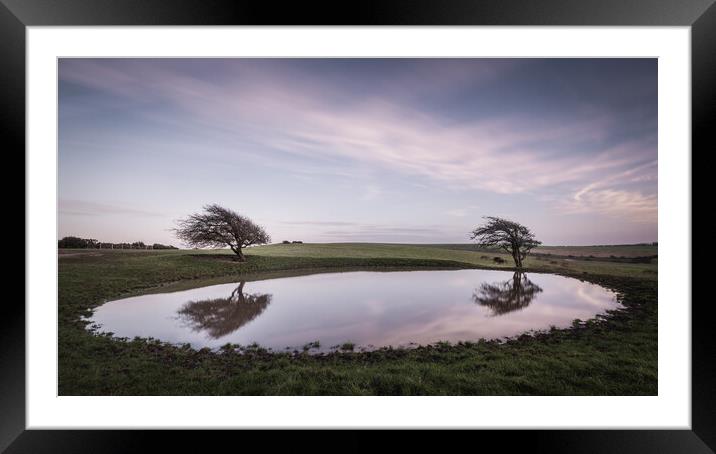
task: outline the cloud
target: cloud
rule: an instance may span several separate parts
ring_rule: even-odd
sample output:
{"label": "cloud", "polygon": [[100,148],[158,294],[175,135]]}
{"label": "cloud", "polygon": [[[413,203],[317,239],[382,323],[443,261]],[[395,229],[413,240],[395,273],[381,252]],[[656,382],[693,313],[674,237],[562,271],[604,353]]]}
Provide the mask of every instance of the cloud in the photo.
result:
{"label": "cloud", "polygon": [[[130,64],[112,67],[87,60],[84,66],[63,67],[62,78],[137,99],[159,99],[179,107],[168,119],[163,112],[147,112],[154,121],[165,121],[185,131],[193,128],[196,132],[244,153],[246,148],[236,145],[249,143],[304,158],[330,160],[339,157],[380,166],[406,174],[422,176],[449,185],[506,194],[525,192],[566,182],[578,181],[602,172],[613,170],[644,157],[634,152],[614,156],[605,151],[585,156],[577,151],[607,137],[612,118],[599,114],[576,115],[555,120],[513,115],[460,123],[445,123],[440,116],[374,96],[353,96],[344,104],[333,103],[330,87],[322,87],[320,93],[313,85],[301,86],[300,80],[288,85],[276,74],[248,71],[241,66],[241,78],[219,84],[185,74],[178,74],[164,67],[147,65],[139,72]],[[573,148],[575,152],[555,152],[555,144],[559,149]],[[277,159],[268,153],[261,153],[265,159]],[[375,190],[370,190],[365,197],[375,197]]]}
{"label": "cloud", "polygon": [[656,223],[658,219],[658,198],[656,193],[651,194],[629,188],[635,184],[646,181],[653,182],[656,178],[656,171],[657,161],[651,161],[627,170],[595,181],[579,189],[570,199],[561,201],[561,208],[568,213],[599,213],[636,222]]}
{"label": "cloud", "polygon": [[338,229],[329,230],[320,232],[324,234],[344,234],[349,232],[366,233],[398,233],[402,232],[413,233],[432,233],[439,230],[442,226],[417,226],[403,225],[375,224],[356,222],[330,221],[281,221],[282,224],[295,225],[300,225],[324,227],[337,227]]}
{"label": "cloud", "polygon": [[331,221],[281,221],[282,224],[295,225],[321,226],[353,226],[358,225],[353,222]]}
{"label": "cloud", "polygon": [[[470,122],[469,124],[445,125],[435,118],[380,101],[361,102],[350,111],[328,112],[323,109],[306,106],[292,127],[283,128],[280,137],[272,136],[269,145],[287,152],[315,157],[323,155],[340,156],[359,162],[366,162],[406,174],[426,177],[433,181],[455,187],[484,190],[504,194],[525,192],[566,182],[576,181],[606,170],[617,168],[624,163],[623,159],[610,159],[606,152],[585,158],[578,153],[557,154],[545,149],[544,141],[556,141],[560,147],[583,147],[606,134],[599,129],[604,120],[591,118],[565,126],[543,125],[533,126],[531,120],[517,116]],[[629,160],[641,158],[632,154]]]}
{"label": "cloud", "polygon": [[[445,238],[452,234],[454,237],[454,227],[439,225],[380,224],[370,223],[337,221],[278,221],[284,225],[318,227],[311,235],[324,240],[335,241],[422,241],[437,238]],[[321,230],[320,227],[327,227]]]}
{"label": "cloud", "polygon": [[445,214],[449,216],[460,217],[465,217],[476,209],[477,209],[477,206],[471,205],[471,206],[459,208],[452,209],[445,212]]}
{"label": "cloud", "polygon": [[656,223],[658,219],[658,200],[656,195],[650,195],[635,191],[608,189],[591,189],[581,192],[579,199],[565,202],[562,207],[566,213],[587,213],[594,212],[630,220],[636,222]]}
{"label": "cloud", "polygon": [[115,215],[129,215],[151,217],[161,217],[165,214],[152,211],[148,211],[131,208],[79,200],[63,199],[59,199],[59,212],[65,215],[84,216]]}
{"label": "cloud", "polygon": [[460,209],[455,209],[446,211],[445,214],[456,217],[463,217],[467,216],[468,212],[468,210],[464,208],[458,208]]}
{"label": "cloud", "polygon": [[[175,66],[137,60],[121,63],[99,60],[83,60],[61,65],[60,79],[112,94],[124,101],[163,107],[142,110],[141,114],[146,121],[180,132],[185,143],[193,144],[203,158],[232,162],[237,157],[289,169],[302,175],[329,174],[350,178],[353,167],[365,167],[389,170],[453,189],[485,191],[498,194],[532,194],[542,191],[560,192],[554,207],[565,213],[604,213],[641,221],[656,218],[656,169],[650,165],[657,153],[654,136],[614,140],[613,130],[620,126],[620,117],[600,109],[586,109],[551,115],[508,114],[490,115],[466,121],[446,120],[446,116],[376,92],[367,93],[353,92],[288,72],[270,71],[260,65],[223,63],[221,77],[176,70]],[[475,81],[453,68],[445,71],[449,84],[438,78],[422,78],[421,90],[428,90],[424,80],[433,80],[434,91],[449,90],[451,82],[462,86]],[[364,201],[376,200],[383,193],[378,185],[368,185],[359,196]],[[474,78],[481,83],[498,77],[505,68],[495,67]],[[467,207],[447,210],[446,215],[462,218],[469,213]]]}
{"label": "cloud", "polygon": [[370,201],[375,199],[379,197],[382,193],[382,191],[380,187],[374,185],[370,185],[365,188],[363,193],[360,198],[361,200],[366,201]]}

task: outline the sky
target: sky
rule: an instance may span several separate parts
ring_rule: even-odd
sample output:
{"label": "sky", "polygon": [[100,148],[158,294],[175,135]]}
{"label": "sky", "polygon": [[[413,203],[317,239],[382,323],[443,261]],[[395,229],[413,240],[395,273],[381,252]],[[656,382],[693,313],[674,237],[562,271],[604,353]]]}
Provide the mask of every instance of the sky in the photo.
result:
{"label": "sky", "polygon": [[155,242],[182,246],[171,231],[178,220],[213,202],[235,210],[264,226],[274,242],[297,240],[310,242],[469,243],[469,232],[487,216],[501,216],[527,225],[545,245],[625,244],[657,241],[657,59],[229,59],[59,59],[59,147],[58,238],[70,235],[112,242]]}

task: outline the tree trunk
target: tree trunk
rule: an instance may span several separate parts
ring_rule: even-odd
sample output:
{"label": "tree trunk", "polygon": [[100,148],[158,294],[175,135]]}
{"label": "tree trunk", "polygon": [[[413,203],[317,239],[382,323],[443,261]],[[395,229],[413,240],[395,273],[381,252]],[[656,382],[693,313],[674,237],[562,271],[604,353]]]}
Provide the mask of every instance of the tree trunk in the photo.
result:
{"label": "tree trunk", "polygon": [[237,260],[245,263],[246,259],[240,247],[235,249],[234,250],[234,251],[237,256]]}
{"label": "tree trunk", "polygon": [[513,252],[513,259],[517,269],[522,268],[522,265],[521,258],[518,250],[517,252]]}
{"label": "tree trunk", "polygon": [[515,264],[515,267],[519,268],[520,267],[519,258],[518,252],[515,250],[514,245],[511,251],[511,253],[513,260]]}

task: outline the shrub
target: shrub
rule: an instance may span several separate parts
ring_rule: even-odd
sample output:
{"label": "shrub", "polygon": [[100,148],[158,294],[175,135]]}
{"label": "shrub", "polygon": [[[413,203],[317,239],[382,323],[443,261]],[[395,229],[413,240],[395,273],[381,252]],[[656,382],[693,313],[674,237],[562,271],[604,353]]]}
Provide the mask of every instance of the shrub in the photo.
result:
{"label": "shrub", "polygon": [[71,236],[67,236],[69,237],[65,237],[58,241],[58,248],[88,248],[88,240]]}
{"label": "shrub", "polygon": [[352,342],[344,342],[340,347],[341,350],[346,351],[353,351],[355,348],[355,344]]}

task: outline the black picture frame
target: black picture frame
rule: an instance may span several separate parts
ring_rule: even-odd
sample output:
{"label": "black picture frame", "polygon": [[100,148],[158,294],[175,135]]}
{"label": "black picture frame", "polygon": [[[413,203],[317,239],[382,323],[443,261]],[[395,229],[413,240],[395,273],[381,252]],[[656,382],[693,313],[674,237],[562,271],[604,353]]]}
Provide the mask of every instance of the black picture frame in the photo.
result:
{"label": "black picture frame", "polygon": [[[25,30],[27,26],[186,25],[429,25],[453,26],[476,25],[603,26],[691,26],[692,110],[692,148],[706,154],[716,149],[712,125],[716,106],[716,7],[713,0],[441,0],[382,0],[345,3],[297,2],[275,3],[219,0],[0,0],[0,50],[2,66],[0,73],[0,118],[7,154],[24,155],[25,137]],[[502,431],[482,431],[479,435],[480,447],[497,442],[501,451],[518,448],[548,452],[654,452],[707,453],[716,451],[716,353],[709,335],[713,329],[707,313],[710,301],[692,304],[692,430],[578,430],[516,431],[507,435]],[[25,430],[25,309],[11,297],[3,305],[0,334],[0,449],[9,452],[121,452],[153,449],[151,442],[160,439],[165,451],[172,445],[185,447],[204,446],[207,433],[136,431],[95,431]],[[341,445],[350,448],[368,448],[361,440],[366,433],[333,433],[342,438]],[[294,433],[285,438],[299,443],[305,435]],[[213,445],[231,434],[211,435]],[[413,433],[408,438],[419,441],[423,436]],[[248,447],[246,435],[242,435],[241,446]],[[261,440],[253,434],[251,442]]]}

